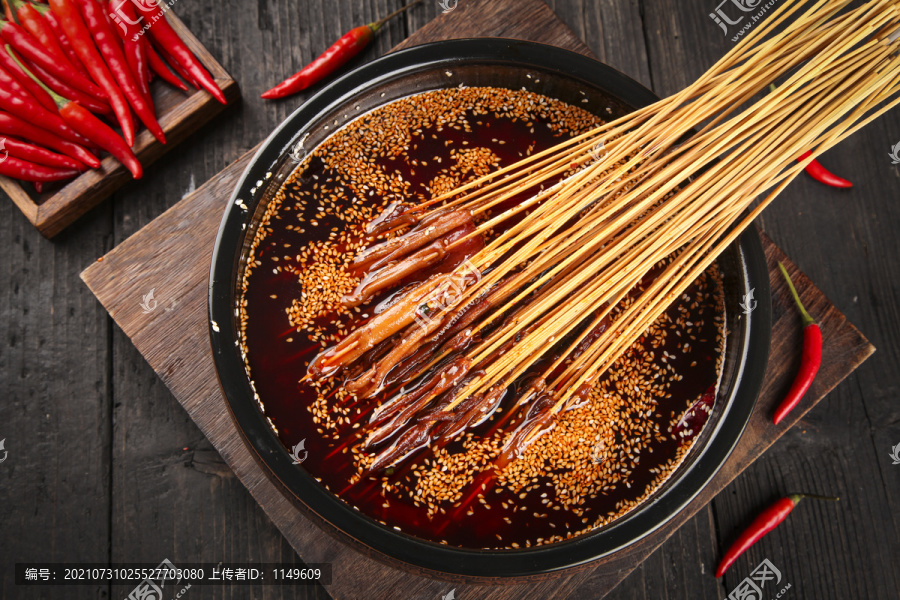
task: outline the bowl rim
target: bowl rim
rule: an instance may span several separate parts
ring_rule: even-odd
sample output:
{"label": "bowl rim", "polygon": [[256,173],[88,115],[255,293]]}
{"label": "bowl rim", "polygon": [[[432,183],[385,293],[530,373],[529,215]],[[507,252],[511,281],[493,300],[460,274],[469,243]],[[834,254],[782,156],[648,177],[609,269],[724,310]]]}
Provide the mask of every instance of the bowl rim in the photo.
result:
{"label": "bowl rim", "polygon": [[743,433],[762,384],[768,357],[772,316],[768,270],[759,234],[750,226],[737,241],[744,291],[756,290],[757,308],[740,320],[744,331],[734,387],[716,430],[672,486],[607,527],[565,541],[534,548],[510,550],[475,550],[443,545],[394,530],[357,511],[320,485],[310,474],[296,466],[256,402],[237,343],[234,294],[246,229],[260,196],[257,192],[274,167],[318,116],[354,97],[354,93],[374,84],[400,78],[422,70],[479,62],[554,70],[570,78],[579,79],[630,106],[641,107],[659,99],[652,91],[620,72],[592,58],[565,49],[531,42],[492,37],[433,42],[390,53],[350,72],[322,88],[285,119],[262,144],[242,174],[225,209],[213,251],[208,289],[209,335],[220,386],[235,425],[253,455],[269,475],[318,522],[345,540],[375,551],[376,558],[422,570],[432,575],[480,581],[527,578],[579,567],[623,549],[656,531],[683,510],[706,486],[728,458]]}

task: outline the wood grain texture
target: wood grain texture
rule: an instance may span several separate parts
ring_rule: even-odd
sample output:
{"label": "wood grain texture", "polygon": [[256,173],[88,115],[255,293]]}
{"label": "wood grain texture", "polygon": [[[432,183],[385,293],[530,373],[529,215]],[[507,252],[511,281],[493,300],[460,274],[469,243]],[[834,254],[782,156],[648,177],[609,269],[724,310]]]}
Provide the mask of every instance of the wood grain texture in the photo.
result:
{"label": "wood grain texture", "polygon": [[472,37],[494,37],[518,39],[553,45],[584,54],[590,54],[589,48],[565,24],[556,17],[548,5],[542,2],[527,1],[517,2],[476,1],[459,2],[453,10],[433,20],[394,48],[398,50],[420,44],[449,39]]}
{"label": "wood grain texture", "polygon": [[[92,208],[107,198],[115,191],[134,180],[127,169],[112,156],[106,155],[99,169],[90,169],[58,189],[54,187],[40,195],[28,184],[0,175],[0,186],[23,212],[30,222],[47,238],[52,238]],[[207,92],[191,88],[189,92],[182,92],[158,79],[151,84],[158,121],[166,136],[166,144],[159,143],[145,127],[136,133],[133,151],[145,168],[181,142],[225,108]],[[229,103],[233,103],[240,95],[237,83],[173,13],[169,12],[167,17],[173,28],[209,71],[225,95]]]}
{"label": "wood grain texture", "polygon": [[[191,0],[175,8],[183,22],[241,84],[244,98],[148,169],[142,182],[127,185],[52,241],[45,241],[10,202],[0,202],[0,245],[6,254],[0,275],[0,405],[0,436],[10,453],[0,468],[0,598],[122,598],[118,588],[59,588],[33,594],[13,585],[7,566],[18,560],[160,560],[167,556],[177,563],[209,557],[216,561],[297,561],[296,553],[221,458],[124,333],[114,325],[76,277],[83,268],[146,225],[252,147],[316,90],[277,102],[262,102],[257,95],[308,62],[350,27],[374,20],[402,4],[402,0]],[[898,598],[896,567],[900,559],[900,480],[888,454],[900,440],[900,291],[897,282],[900,169],[886,155],[900,139],[900,111],[894,111],[825,155],[824,164],[857,183],[852,192],[833,191],[801,176],[763,216],[760,223],[842,311],[870,337],[879,350],[605,597],[620,600],[720,600],[766,556],[794,583],[786,599]],[[718,0],[551,0],[550,7],[598,57],[627,74],[665,94],[711,64],[732,46],[707,16]],[[766,537],[719,583],[710,574],[723,549],[760,508],[779,495],[798,490],[841,494],[842,505],[801,505],[782,528]],[[393,21],[351,67],[382,54],[442,12],[436,0],[427,0],[406,15]],[[208,586],[191,588],[188,599],[329,597],[321,588],[253,588]],[[580,586],[570,597],[597,600],[601,585]],[[438,600],[451,586],[409,597]],[[398,598],[387,581],[372,598]],[[156,290],[161,309],[173,300]]]}
{"label": "wood grain texture", "polygon": [[[5,440],[0,467],[0,504],[3,508],[0,536],[0,596],[19,599],[27,596],[14,586],[12,564],[17,561],[107,561],[110,526],[110,415],[112,398],[109,387],[110,350],[107,341],[112,324],[78,277],[78,273],[92,262],[92,257],[108,250],[109,209],[89,217],[78,230],[64,233],[58,245],[48,244],[10,202],[0,202],[0,240],[5,258],[0,264],[0,355],[0,440]],[[106,587],[88,585],[80,593],[100,598]],[[69,251],[73,247],[85,249],[80,254]]]}
{"label": "wood grain texture", "polygon": [[[900,596],[900,579],[895,568],[884,568],[884,561],[900,561],[900,480],[888,469],[890,448],[900,442],[900,409],[896,400],[898,391],[898,308],[897,268],[888,257],[897,256],[900,246],[894,231],[900,222],[900,207],[885,199],[898,197],[900,178],[886,153],[900,140],[900,113],[894,111],[822,156],[822,164],[854,181],[855,187],[849,191],[828,188],[806,177],[799,177],[763,215],[759,223],[872,341],[878,350],[846,383],[827,396],[820,407],[808,415],[756,463],[716,498],[712,505],[717,531],[718,557],[757,512],[781,495],[799,491],[842,496],[840,505],[813,502],[800,506],[791,516],[790,525],[770,535],[738,561],[724,579],[718,596],[722,598],[764,558],[769,558],[795,586],[789,597],[860,598],[894,598]],[[655,91],[665,95],[681,89],[735,45],[706,15],[719,3],[702,1],[643,0],[644,25]],[[794,370],[798,360],[795,356],[784,368]],[[799,330],[791,340],[799,345]]]}
{"label": "wood grain texture", "polygon": [[[397,572],[349,549],[311,527],[290,499],[286,498],[253,461],[231,423],[215,382],[211,357],[206,350],[205,283],[212,246],[222,207],[216,200],[227,197],[248,157],[243,158],[121,245],[84,273],[84,279],[113,316],[232,468],[305,560],[317,562],[327,555],[335,565],[335,582],[329,591],[336,598],[379,597],[398,586],[411,595],[426,591],[437,595],[447,584]],[[774,440],[872,351],[866,341],[804,276],[796,277],[806,301],[820,315],[831,352],[818,379],[816,391],[779,429],[768,425],[772,407],[792,375],[785,360],[795,346],[788,340],[800,327],[789,311],[775,323],[776,340],[762,399],[737,450],[713,482],[683,513],[643,542],[599,563],[590,573],[570,574],[557,581],[495,588],[460,586],[458,591],[472,597],[554,597],[589,594],[604,595],[748,465],[754,461]],[[144,314],[137,298],[150,289],[165,290],[164,310]],[[422,39],[430,39],[444,28],[458,33],[465,30],[458,24],[447,29],[448,16],[423,29]],[[786,287],[775,275],[772,281],[776,302],[787,304]],[[472,16],[471,8],[453,13],[453,18],[483,23],[489,20]],[[787,259],[769,240],[765,241],[770,262]],[[114,276],[118,273],[132,273],[128,278]]]}

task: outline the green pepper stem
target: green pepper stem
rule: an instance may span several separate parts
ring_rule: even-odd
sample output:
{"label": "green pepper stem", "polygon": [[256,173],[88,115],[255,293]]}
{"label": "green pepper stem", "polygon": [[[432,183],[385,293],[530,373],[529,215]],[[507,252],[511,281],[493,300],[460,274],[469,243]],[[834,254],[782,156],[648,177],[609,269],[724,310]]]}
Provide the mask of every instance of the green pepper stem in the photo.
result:
{"label": "green pepper stem", "polygon": [[801,301],[798,293],[784,265],[779,260],[778,265],[789,287],[795,302],[802,314],[804,325],[806,326],[817,323],[816,322],[807,311]]}

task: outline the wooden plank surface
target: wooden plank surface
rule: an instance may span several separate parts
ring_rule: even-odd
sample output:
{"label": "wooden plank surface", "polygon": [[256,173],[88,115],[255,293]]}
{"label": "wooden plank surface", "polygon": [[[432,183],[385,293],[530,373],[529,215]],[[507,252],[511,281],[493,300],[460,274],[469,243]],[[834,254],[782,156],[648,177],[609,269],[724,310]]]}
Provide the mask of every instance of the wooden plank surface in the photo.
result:
{"label": "wooden plank surface", "polygon": [[[304,559],[315,562],[326,552],[335,564],[336,581],[329,592],[337,598],[378,597],[390,589],[401,589],[406,593],[439,592],[442,584],[394,571],[359,555],[313,529],[286,497],[266,478],[239,439],[216,386],[209,352],[205,348],[205,281],[211,249],[221,210],[220,198],[227,197],[246,161],[246,157],[124,243],[85,273],[84,278],[123,329],[179,399],[204,432]],[[592,573],[576,573],[555,581],[489,590],[485,588],[464,588],[469,597],[480,597],[483,592],[493,597],[567,597],[590,575],[589,584],[599,592],[611,590],[622,578],[774,441],[779,431],[768,426],[768,414],[790,374],[786,368],[793,345],[785,342],[798,323],[788,315],[774,330],[782,342],[775,346],[767,380],[770,386],[740,447],[712,485],[679,517],[641,543],[608,560],[600,561]],[[496,2],[489,5],[469,4],[423,28],[404,44],[443,39],[451,35],[481,35],[494,29],[479,29],[478,24],[503,23],[502,34],[526,38],[533,22],[542,22],[541,37],[546,40],[552,16],[542,4],[518,4],[513,12]],[[829,346],[833,353],[817,382],[827,391],[872,352],[866,341],[807,281],[803,281],[804,294],[820,315],[829,315],[823,321],[827,337],[842,340]],[[133,300],[142,288],[175,297],[176,304],[171,311],[146,315]],[[567,29],[558,29],[551,40],[585,52]],[[771,243],[767,243],[771,260],[785,258]],[[785,287],[775,277],[773,287],[776,291]],[[514,16],[521,16],[523,25],[514,26]],[[121,273],[136,274],[122,279]],[[190,222],[189,230],[181,225]]]}
{"label": "wooden plank surface", "polygon": [[[99,169],[90,169],[64,185],[51,185],[43,194],[37,194],[30,185],[0,175],[0,188],[10,196],[26,217],[45,237],[52,238],[115,191],[133,180],[127,169],[112,156],[106,155]],[[207,92],[190,88],[189,92],[183,92],[157,78],[151,85],[157,119],[165,134],[166,144],[159,143],[145,127],[140,127],[135,136],[133,151],[145,168],[181,142],[225,108]],[[169,12],[167,17],[173,28],[209,71],[230,104],[241,95],[237,83],[173,13]]]}
{"label": "wooden plank surface", "polygon": [[[0,202],[0,245],[7,254],[0,275],[0,380],[7,402],[0,402],[0,439],[6,438],[8,458],[0,467],[0,565],[0,598],[47,597],[124,597],[107,588],[61,588],[48,595],[28,594],[13,585],[7,565],[23,559],[107,560],[294,560],[295,553],[123,333],[108,320],[77,278],[83,268],[146,224],[252,147],[304,100],[305,95],[274,103],[260,101],[257,95],[313,58],[349,27],[375,20],[401,4],[400,0],[263,0],[257,2],[195,0],[178,4],[177,14],[241,84],[245,99],[152,166],[139,184],[130,184],[51,242],[45,241],[10,202]],[[900,138],[900,115],[896,110],[827,154],[822,162],[857,183],[850,193],[832,190],[800,177],[763,216],[763,227],[851,320],[871,337],[878,351],[607,596],[618,599],[721,599],[766,556],[794,583],[786,598],[897,598],[900,550],[900,480],[888,454],[900,440],[900,373],[900,303],[897,278],[900,171],[886,155]],[[552,0],[550,6],[599,58],[664,94],[667,79],[706,68],[732,45],[707,16],[716,3],[702,0]],[[841,507],[810,504],[795,511],[780,530],[766,537],[719,583],[709,574],[724,547],[757,510],[782,493],[798,490],[841,494]],[[379,56],[442,12],[437,1],[428,0],[406,16],[391,22],[354,65]],[[192,587],[190,599],[328,597],[319,588]],[[587,592],[572,597],[597,598]]]}

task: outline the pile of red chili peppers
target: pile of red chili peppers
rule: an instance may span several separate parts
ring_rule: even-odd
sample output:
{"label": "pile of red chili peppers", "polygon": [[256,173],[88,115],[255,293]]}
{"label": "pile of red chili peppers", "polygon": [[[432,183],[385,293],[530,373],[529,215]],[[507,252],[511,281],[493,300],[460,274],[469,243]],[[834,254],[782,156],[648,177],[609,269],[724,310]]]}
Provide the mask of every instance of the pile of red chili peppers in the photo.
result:
{"label": "pile of red chili peppers", "polygon": [[0,175],[33,182],[40,192],[46,183],[71,179],[90,168],[101,167],[96,151],[103,150],[118,159],[136,179],[142,177],[142,166],[132,150],[136,131],[135,116],[157,140],[165,144],[165,135],[157,119],[149,84],[155,76],[187,92],[189,85],[204,89],[224,104],[225,96],[210,74],[165,19],[165,9],[152,0],[53,0],[43,3],[20,0],[3,0],[4,16],[0,25]]}

